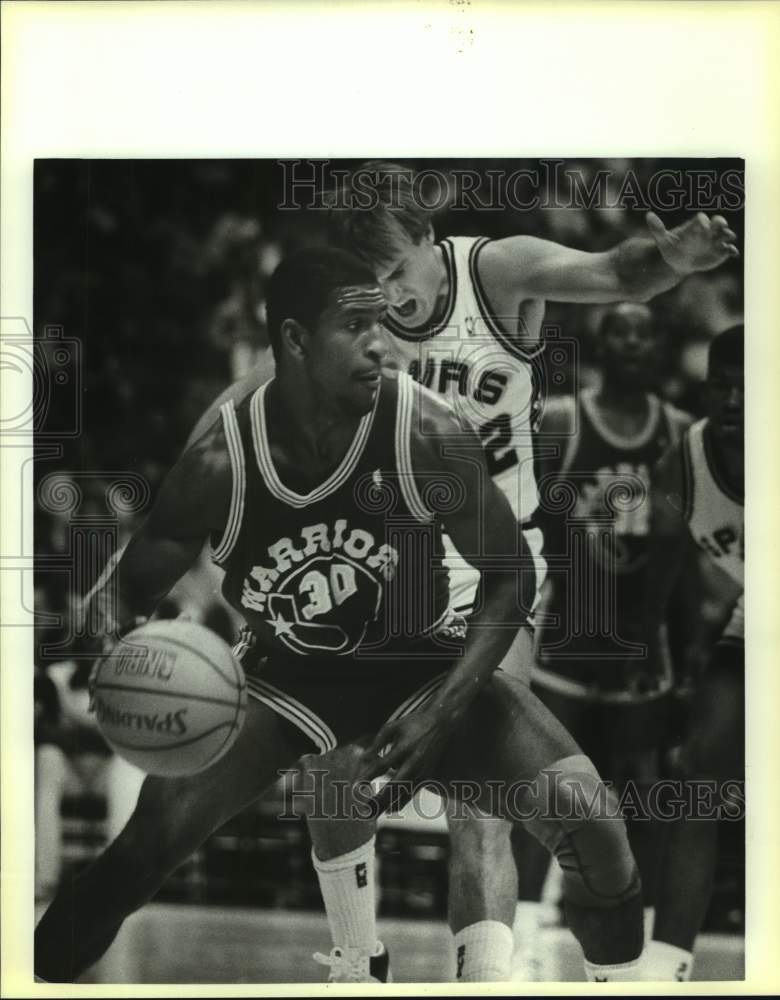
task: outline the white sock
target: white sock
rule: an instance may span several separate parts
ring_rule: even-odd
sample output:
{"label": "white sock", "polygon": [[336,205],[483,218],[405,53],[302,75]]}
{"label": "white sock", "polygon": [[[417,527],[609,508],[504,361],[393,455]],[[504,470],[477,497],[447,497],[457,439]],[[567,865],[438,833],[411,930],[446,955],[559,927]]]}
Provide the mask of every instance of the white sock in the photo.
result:
{"label": "white sock", "polygon": [[595,964],[585,960],[585,966],[586,978],[588,982],[618,982],[639,981],[641,970],[641,956],[633,960],[625,963],[610,965],[603,965]]}
{"label": "white sock", "polygon": [[651,940],[647,945],[643,958],[643,979],[647,981],[668,982],[686,982],[690,980],[693,966],[693,956],[691,952],[668,943],[655,940]]}
{"label": "white sock", "polygon": [[519,901],[516,906],[513,928],[514,949],[511,964],[511,977],[513,982],[522,981],[529,982],[546,981],[542,968],[542,960],[540,942],[541,933],[540,920],[543,903],[528,901]]}
{"label": "white sock", "polygon": [[319,860],[312,850],[312,861],[317,874],[334,945],[340,947],[356,947],[369,954],[373,954],[377,943],[374,871],[374,849],[375,839],[373,835],[367,842],[352,851],[326,861]]}
{"label": "white sock", "polygon": [[468,926],[456,933],[454,939],[456,959],[456,982],[497,982],[509,980],[513,947],[513,935],[511,929],[501,921],[485,920]]}

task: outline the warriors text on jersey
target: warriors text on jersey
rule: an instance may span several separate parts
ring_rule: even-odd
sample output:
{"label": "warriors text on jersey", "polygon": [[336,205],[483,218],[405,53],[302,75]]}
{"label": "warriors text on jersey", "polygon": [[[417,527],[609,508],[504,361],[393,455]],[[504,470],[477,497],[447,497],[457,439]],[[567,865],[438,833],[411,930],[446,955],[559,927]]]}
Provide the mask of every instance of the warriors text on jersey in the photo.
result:
{"label": "warriors text on jersey", "polygon": [[614,698],[641,697],[642,690],[630,690],[634,682],[655,693],[668,686],[663,664],[648,665],[660,675],[653,679],[626,675],[626,661],[641,652],[644,569],[647,559],[649,520],[649,471],[670,444],[679,440],[686,415],[649,394],[646,426],[631,437],[624,437],[607,426],[600,415],[593,390],[583,390],[576,405],[569,396],[565,402],[571,405],[574,417],[559,471],[551,482],[542,484],[543,508],[559,503],[568,509],[545,513],[545,552],[550,570],[551,592],[540,639],[540,666],[533,672],[534,679],[547,688],[571,695]]}
{"label": "warriors text on jersey", "polygon": [[447,613],[448,579],[442,564],[441,529],[425,508],[411,470],[410,444],[417,387],[404,375],[382,380],[373,409],[361,419],[354,439],[337,469],[319,486],[306,495],[297,494],[281,481],[273,463],[266,425],[266,387],[262,386],[236,407],[229,401],[220,410],[233,468],[233,493],[228,523],[222,538],[214,540],[213,559],[225,569],[224,596],[246,619],[262,651],[287,658],[343,656],[373,650],[378,653],[391,648],[396,639],[408,646],[430,634]]}

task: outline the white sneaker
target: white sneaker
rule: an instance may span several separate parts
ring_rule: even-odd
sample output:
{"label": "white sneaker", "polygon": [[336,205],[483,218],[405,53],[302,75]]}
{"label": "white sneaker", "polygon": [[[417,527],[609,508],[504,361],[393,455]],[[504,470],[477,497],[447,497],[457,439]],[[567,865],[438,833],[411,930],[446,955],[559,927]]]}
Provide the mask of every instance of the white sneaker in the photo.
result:
{"label": "white sneaker", "polygon": [[377,942],[375,953],[371,955],[356,947],[334,947],[328,956],[318,952],[313,955],[315,961],[330,968],[329,982],[349,982],[380,983],[393,982],[389,964],[389,954],[381,942]]}

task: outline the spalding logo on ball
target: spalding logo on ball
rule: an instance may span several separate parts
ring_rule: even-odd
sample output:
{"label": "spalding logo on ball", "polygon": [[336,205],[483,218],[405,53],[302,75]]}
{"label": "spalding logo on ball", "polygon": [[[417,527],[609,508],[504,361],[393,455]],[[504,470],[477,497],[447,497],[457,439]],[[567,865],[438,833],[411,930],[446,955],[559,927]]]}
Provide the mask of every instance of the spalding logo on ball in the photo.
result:
{"label": "spalding logo on ball", "polygon": [[247,690],[243,669],[227,644],[205,626],[186,620],[165,620],[148,623],[127,634],[98,665],[93,683],[93,703],[99,727],[106,740],[117,753],[149,774],[176,777],[196,773],[214,764],[232,747],[246,718]]}

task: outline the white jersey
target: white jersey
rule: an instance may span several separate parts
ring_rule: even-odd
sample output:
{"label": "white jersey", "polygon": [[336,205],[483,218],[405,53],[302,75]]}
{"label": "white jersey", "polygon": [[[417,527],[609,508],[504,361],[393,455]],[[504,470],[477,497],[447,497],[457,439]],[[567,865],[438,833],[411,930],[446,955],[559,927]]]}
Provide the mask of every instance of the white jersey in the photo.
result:
{"label": "white jersey", "polygon": [[[740,587],[744,587],[744,498],[734,493],[718,474],[704,431],[707,423],[706,418],[691,426],[683,437],[684,505],[685,518],[694,541]],[[740,595],[724,634],[724,638],[742,639],[744,635],[744,597]]]}
{"label": "white jersey", "polygon": [[[440,244],[449,280],[449,293],[444,312],[438,322],[411,329],[402,326],[389,315],[384,324],[393,335],[392,347],[398,367],[436,393],[444,396],[464,425],[472,424],[484,443],[489,473],[506,495],[517,521],[526,524],[538,505],[533,439],[538,424],[543,342],[531,344],[526,332],[526,345],[493,316],[475,267],[480,253],[489,240],[485,238],[457,237],[444,239]],[[453,604],[463,607],[466,577],[470,575],[473,593],[473,574],[462,565],[463,575],[453,573],[457,564],[453,559],[449,565],[453,576]],[[539,563],[537,582],[542,584],[544,565],[540,558],[541,536],[537,528],[527,532],[527,539]],[[533,303],[529,320],[540,325],[543,311],[541,304]],[[515,327],[523,321],[516,315],[512,321]]]}
{"label": "white jersey", "polygon": [[701,420],[689,428],[683,439],[685,483],[685,517],[691,534],[698,547],[708,553],[717,565],[742,587],[744,584],[744,502],[742,497],[736,494],[720,478],[712,461],[704,431],[707,421]]}

